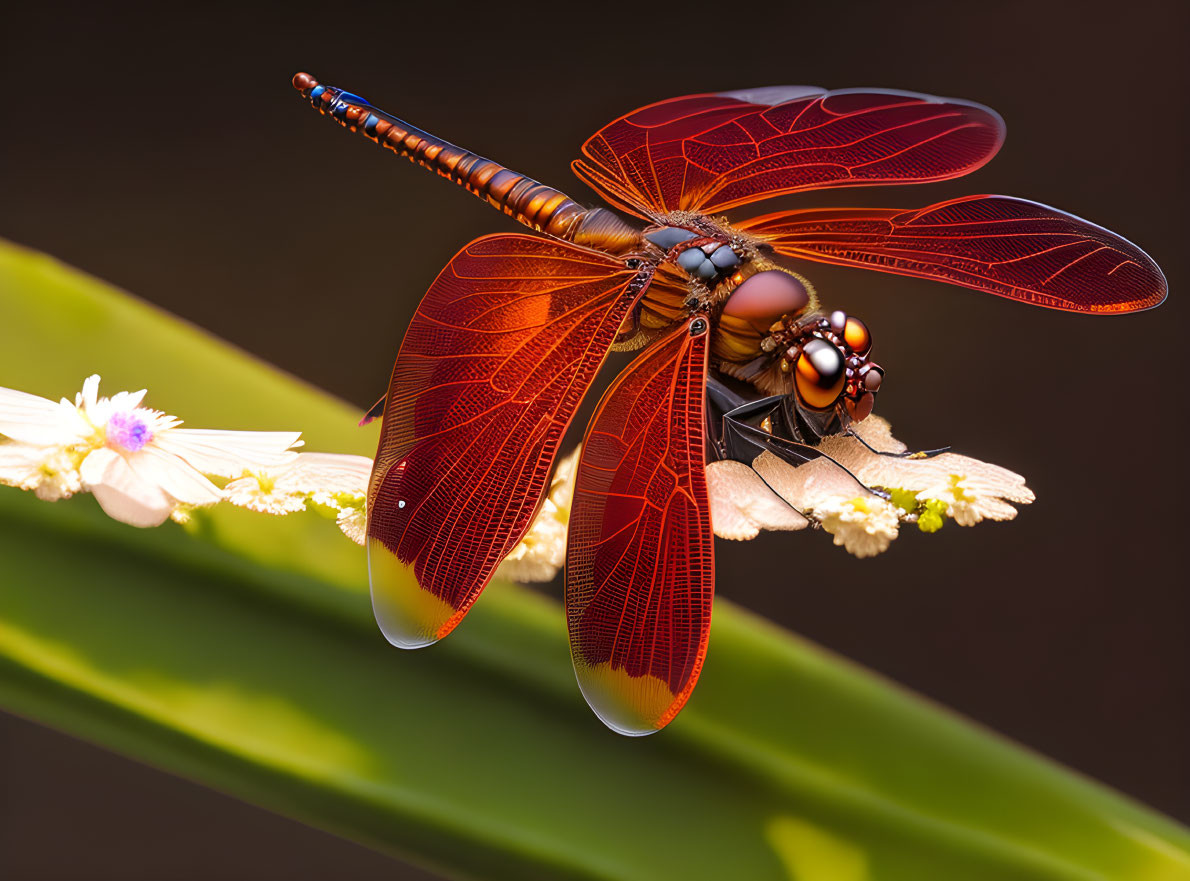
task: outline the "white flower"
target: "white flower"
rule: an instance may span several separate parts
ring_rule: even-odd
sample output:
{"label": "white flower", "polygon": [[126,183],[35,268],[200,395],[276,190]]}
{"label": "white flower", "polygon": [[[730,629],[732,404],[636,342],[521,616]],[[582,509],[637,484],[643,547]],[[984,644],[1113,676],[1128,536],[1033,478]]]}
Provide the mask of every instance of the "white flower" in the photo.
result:
{"label": "white flower", "polygon": [[[1007,491],[999,484],[980,480],[978,476],[964,474],[948,473],[938,475],[937,479],[917,493],[917,499],[924,502],[937,501],[945,503],[947,515],[961,526],[973,526],[985,519],[1001,521],[1013,519],[1017,513],[1016,509],[1001,497]],[[1012,497],[1014,501],[1027,502],[1032,500],[1032,493],[1025,488],[1022,481],[1021,486],[1028,494],[1028,498],[1021,498],[1021,494]]]}
{"label": "white flower", "polygon": [[41,500],[54,501],[69,497],[83,488],[73,455],[60,448],[11,443],[0,443],[0,483],[35,492]]}
{"label": "white flower", "polygon": [[[294,452],[300,433],[182,429],[177,418],[141,406],[146,391],[98,397],[99,376],[90,376],[74,401],[55,401],[0,387],[0,483],[35,492],[42,499],[54,501],[88,489],[111,517],[136,526],[156,526],[168,518],[186,524],[193,510],[222,500],[263,514],[286,515],[315,505],[335,510],[338,527],[357,544],[365,542],[367,491],[373,462],[364,456]],[[852,555],[865,558],[885,551],[905,521],[925,532],[937,531],[948,517],[963,526],[1015,517],[1017,505],[1035,500],[1022,477],[1006,469],[953,453],[907,455],[885,420],[871,415],[846,435],[825,438],[816,448],[822,455],[795,466],[766,451],[748,464],[727,460],[710,463],[705,471],[712,526],[717,537],[739,540],[753,539],[762,530],[800,530],[816,522]],[[548,494],[527,533],[501,563],[496,575],[521,582],[550,581],[565,563],[567,531],[581,446],[557,463]],[[208,476],[231,478],[221,490]]]}
{"label": "white flower", "polygon": [[256,470],[228,483],[225,489],[226,500],[233,504],[262,513],[284,515],[305,509],[309,502],[338,510],[337,522],[344,534],[360,545],[364,542],[366,520],[365,501],[373,461],[368,458],[354,455],[321,453],[299,453],[294,459],[278,467]]}
{"label": "white flower", "polygon": [[357,506],[344,507],[340,509],[336,521],[338,526],[345,535],[357,544],[363,546],[366,539],[366,512],[365,507],[362,503]]}
{"label": "white flower", "polygon": [[225,488],[225,499],[232,504],[255,512],[280,516],[301,511],[306,508],[307,496],[303,493],[289,492],[276,486],[275,480],[266,472],[256,472],[229,482]]}
{"label": "white flower", "polygon": [[898,507],[876,496],[868,495],[844,501],[831,501],[809,512],[834,538],[834,544],[843,548],[860,559],[884,552],[897,536],[899,527]]}
{"label": "white flower", "polygon": [[[920,458],[875,455],[856,439],[844,436],[824,440],[820,448],[869,486],[906,491],[923,503],[934,501],[944,504],[948,516],[961,526],[972,526],[984,520],[1012,520],[1018,513],[1011,503],[1029,504],[1036,498],[1022,476],[999,466],[951,452]],[[854,427],[865,443],[881,451],[903,453],[907,447],[892,437],[888,422],[878,417],[870,417]]]}
{"label": "white flower", "polygon": [[767,450],[752,461],[751,466],[769,487],[790,505],[801,512],[818,508],[832,502],[840,502],[867,494],[867,487],[829,457],[819,457],[794,467]]}
{"label": "white flower", "polygon": [[716,536],[732,540],[748,540],[756,537],[761,530],[797,530],[807,527],[810,521],[770,488],[753,468],[734,460],[721,460],[709,464],[705,470],[713,531]]}
{"label": "white flower", "polygon": [[551,581],[565,562],[567,529],[566,523],[558,520],[558,509],[547,499],[527,533],[499,565],[496,576],[521,583]]}
{"label": "white flower", "polygon": [[[937,531],[947,517],[966,527],[985,519],[1004,520],[1016,517],[1015,504],[1027,504],[1035,499],[1020,475],[995,465],[950,452],[933,455],[907,455],[907,447],[893,436],[887,421],[871,415],[853,427],[858,437],[844,435],[824,438],[816,449],[824,455],[795,467],[766,451],[749,464],[721,461],[707,466],[708,490],[715,533],[723,538],[752,539],[762,529],[797,529],[798,517],[805,514],[835,536],[835,542],[859,557],[883,552],[898,533],[898,522],[915,523],[922,532]],[[892,504],[873,493],[872,489],[891,496]],[[785,508],[773,503],[781,499]]]}
{"label": "white flower", "polygon": [[[91,491],[108,516],[137,527],[159,526],[181,505],[195,507],[213,504],[222,498],[222,491],[203,475],[235,476],[248,469],[278,465],[297,455],[288,449],[297,443],[301,433],[193,430],[180,428],[180,419],[140,406],[146,391],[118,393],[109,398],[98,397],[99,376],[89,376],[73,404],[66,399],[55,402],[11,389],[0,389],[0,432],[11,439],[0,447],[12,470],[0,470],[0,481],[37,490],[43,498],[61,498],[81,488]],[[47,478],[30,487],[32,462]]]}
{"label": "white flower", "polygon": [[194,508],[188,505],[180,504],[170,513],[170,519],[175,522],[182,525],[189,524],[192,520],[192,516]]}
{"label": "white flower", "polygon": [[576,471],[581,453],[581,444],[569,455],[558,461],[547,497],[526,535],[503,560],[495,573],[497,577],[519,582],[544,582],[552,580],[565,563],[566,555],[567,525],[573,498]]}
{"label": "white flower", "polygon": [[277,467],[256,469],[228,483],[225,489],[227,500],[236,505],[263,513],[282,515],[303,510],[308,501],[338,508],[341,496],[357,499],[365,498],[373,462],[370,458],[354,455],[322,453],[299,453],[291,460]]}

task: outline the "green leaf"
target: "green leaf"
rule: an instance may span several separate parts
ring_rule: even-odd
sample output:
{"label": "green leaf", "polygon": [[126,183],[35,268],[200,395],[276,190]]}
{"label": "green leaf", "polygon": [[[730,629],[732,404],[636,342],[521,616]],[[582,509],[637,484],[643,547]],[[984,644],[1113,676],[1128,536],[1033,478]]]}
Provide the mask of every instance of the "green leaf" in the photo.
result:
{"label": "green leaf", "polygon": [[[820,881],[999,879],[1190,879],[1190,834],[1183,828],[719,600],[708,660],[694,699],[670,728],[648,739],[626,739],[608,732],[585,707],[571,673],[561,609],[554,600],[512,585],[494,584],[459,631],[431,650],[404,653],[386,645],[371,620],[363,553],[317,513],[271,518],[229,508],[200,512],[194,529],[138,530],[110,521],[87,496],[52,504],[0,487],[0,702],[7,708],[260,804],[458,876],[490,878],[721,879]],[[74,394],[87,374],[99,371],[109,392],[149,386],[149,404],[205,427],[302,429],[310,449],[369,453],[376,429],[359,430],[355,410],[147,305],[38,254],[3,244],[0,248],[0,384],[52,397]]]}

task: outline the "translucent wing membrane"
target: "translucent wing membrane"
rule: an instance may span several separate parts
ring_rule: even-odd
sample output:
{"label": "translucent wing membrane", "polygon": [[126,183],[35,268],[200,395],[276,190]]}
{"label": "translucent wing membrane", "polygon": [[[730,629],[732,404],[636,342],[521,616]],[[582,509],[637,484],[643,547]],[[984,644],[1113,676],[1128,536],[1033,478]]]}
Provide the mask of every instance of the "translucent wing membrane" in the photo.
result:
{"label": "translucent wing membrane", "polygon": [[472,242],[452,259],[426,294],[406,334],[394,368],[369,495],[368,550],[374,611],[389,641],[410,648],[432,643],[450,631],[468,610],[499,564],[526,532],[543,495],[558,444],[628,311],[647,283],[649,270],[627,270],[622,262],[574,246],[521,235],[493,235]]}
{"label": "translucent wing membrane", "polygon": [[602,128],[582,146],[585,158],[572,164],[577,174],[611,201],[639,215],[656,217],[675,210],[713,212],[785,193],[818,188],[878,184],[906,184],[956,177],[980,167],[997,152],[1005,134],[1002,119],[989,108],[963,101],[895,91],[852,89],[829,92],[809,87],[776,87],[739,92],[689,96],[661,102],[630,113]]}
{"label": "translucent wing membrane", "polygon": [[704,467],[704,387],[707,356],[705,321],[703,335],[691,336],[688,324],[635,360],[605,395],[587,433],[578,469],[570,522],[566,579],[566,603],[573,661],[582,691],[592,708],[610,728],[629,735],[648,734],[666,725],[684,705],[699,675],[709,635],[714,579],[713,544]]}
{"label": "translucent wing membrane", "polygon": [[1045,205],[1003,196],[972,196],[918,209],[815,209],[774,214],[737,224],[742,230],[765,240],[781,254],[817,261],[942,280],[1040,306],[1078,312],[1128,312],[1153,307],[1164,300],[1167,290],[1166,280],[1155,263],[1135,245],[1105,229]]}

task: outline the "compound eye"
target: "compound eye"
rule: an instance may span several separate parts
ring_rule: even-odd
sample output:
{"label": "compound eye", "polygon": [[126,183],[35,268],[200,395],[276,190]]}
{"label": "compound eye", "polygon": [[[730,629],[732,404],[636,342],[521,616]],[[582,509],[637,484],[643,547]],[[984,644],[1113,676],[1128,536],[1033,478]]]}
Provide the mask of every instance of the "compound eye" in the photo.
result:
{"label": "compound eye", "polygon": [[862,357],[868,354],[872,346],[872,338],[867,326],[857,318],[848,315],[846,320],[842,335],[845,342],[854,353]]}
{"label": "compound eye", "polygon": [[836,403],[843,389],[846,376],[844,356],[836,346],[822,339],[815,339],[808,342],[802,349],[794,368],[795,385],[801,402],[810,408],[822,410],[828,409]]}
{"label": "compound eye", "polygon": [[762,333],[767,333],[770,326],[784,315],[798,315],[810,304],[810,295],[807,288],[797,277],[780,270],[765,270],[750,276],[732,292],[723,309],[723,315],[732,317],[749,324]]}

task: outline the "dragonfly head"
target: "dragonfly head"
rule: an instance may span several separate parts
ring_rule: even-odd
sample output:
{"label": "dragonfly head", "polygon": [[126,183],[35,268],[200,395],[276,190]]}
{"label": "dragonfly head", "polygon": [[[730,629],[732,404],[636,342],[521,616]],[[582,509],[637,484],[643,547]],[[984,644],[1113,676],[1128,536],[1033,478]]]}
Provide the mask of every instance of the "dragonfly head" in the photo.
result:
{"label": "dragonfly head", "polygon": [[821,438],[845,430],[851,423],[862,421],[872,412],[876,395],[882,385],[883,369],[870,358],[872,343],[871,333],[862,321],[841,311],[835,311],[826,318],[819,317],[802,326],[803,336],[786,350],[783,357],[792,376],[793,395],[800,416],[807,426]]}

